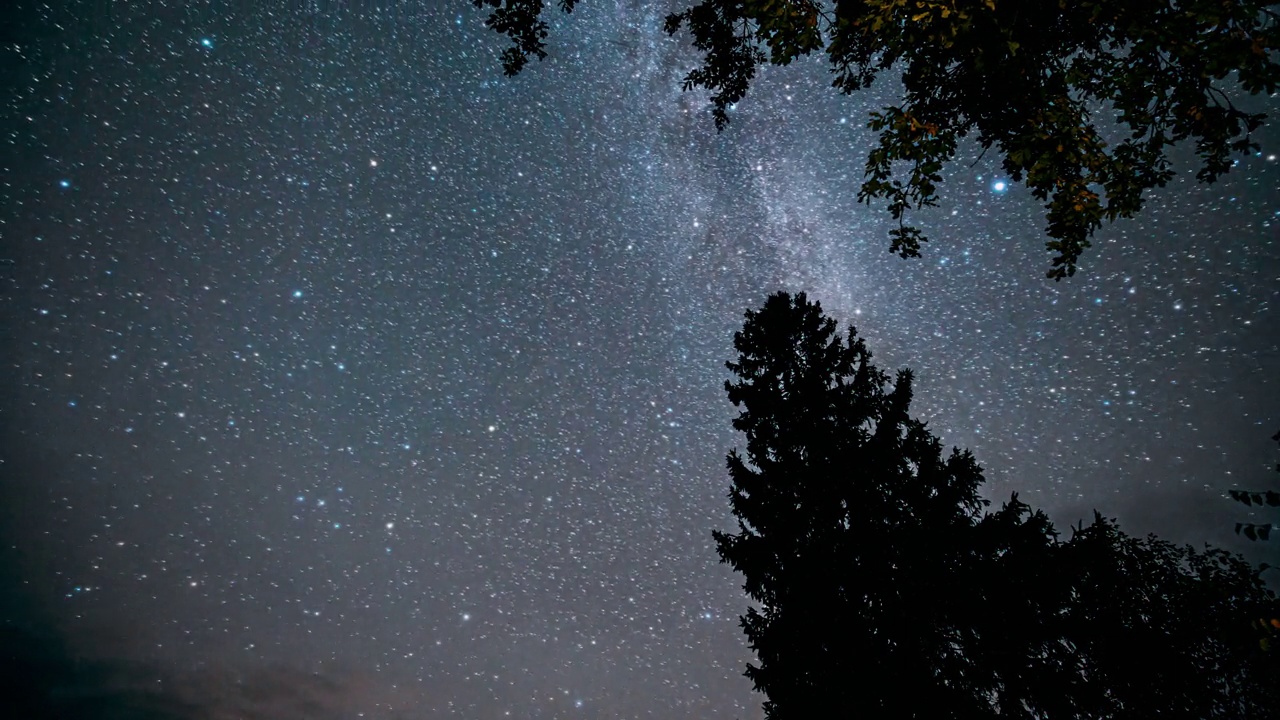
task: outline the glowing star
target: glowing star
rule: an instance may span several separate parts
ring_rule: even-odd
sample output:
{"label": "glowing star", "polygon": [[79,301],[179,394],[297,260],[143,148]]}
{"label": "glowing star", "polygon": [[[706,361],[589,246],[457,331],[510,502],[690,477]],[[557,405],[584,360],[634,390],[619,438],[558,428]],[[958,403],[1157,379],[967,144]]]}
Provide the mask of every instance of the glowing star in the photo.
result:
{"label": "glowing star", "polygon": [[207,49],[211,49],[214,47],[214,43],[211,38],[205,37],[200,40],[200,45]]}
{"label": "glowing star", "polygon": [[299,299],[303,297],[303,290],[294,290],[292,293],[292,298]]}
{"label": "glowing star", "polygon": [[378,165],[378,161],[375,159],[371,159],[370,162],[370,167],[376,168]]}
{"label": "glowing star", "polygon": [[993,182],[991,187],[994,192],[998,193],[1002,193],[1006,191],[1008,186],[1006,182],[1002,180],[998,180]]}
{"label": "glowing star", "polygon": [[59,181],[59,186],[64,189],[67,189],[71,187],[71,181],[64,179]]}

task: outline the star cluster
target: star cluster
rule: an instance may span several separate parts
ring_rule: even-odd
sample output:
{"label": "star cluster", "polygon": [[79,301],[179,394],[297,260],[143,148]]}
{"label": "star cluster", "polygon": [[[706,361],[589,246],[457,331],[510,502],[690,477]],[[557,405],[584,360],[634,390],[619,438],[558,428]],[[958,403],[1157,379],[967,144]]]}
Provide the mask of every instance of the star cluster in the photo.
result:
{"label": "star cluster", "polygon": [[1135,531],[1234,546],[1226,488],[1266,482],[1280,405],[1280,245],[1280,131],[1264,129],[1261,149],[1213,186],[1197,186],[1188,150],[1178,180],[1152,195],[1142,217],[1101,230],[1079,276],[1057,284],[1043,279],[1042,208],[975,148],[948,169],[941,206],[918,218],[933,240],[918,261],[890,256],[885,212],[855,202],[867,148],[866,112],[894,100],[891,81],[849,98],[835,94],[820,62],[766,70],[719,134],[701,96],[678,90],[696,55],[659,31],[664,8],[630,0],[587,3],[552,27],[550,58],[504,79],[498,38],[469,3],[98,3],[22,4],[4,41],[0,222],[0,356],[5,368],[2,461],[8,551],[24,582],[80,651],[165,665],[204,688],[271,677],[299,689],[313,672],[334,680],[314,690],[316,707],[369,717],[757,717],[759,700],[740,673],[749,656],[736,622],[746,605],[735,576],[718,564],[709,532],[729,525],[723,454],[737,442],[721,383],[742,312],[776,289],[804,290],[865,335],[883,367],[917,370],[916,411],[946,443],[974,449],[996,501],[1015,491],[1066,526],[1097,507]]}

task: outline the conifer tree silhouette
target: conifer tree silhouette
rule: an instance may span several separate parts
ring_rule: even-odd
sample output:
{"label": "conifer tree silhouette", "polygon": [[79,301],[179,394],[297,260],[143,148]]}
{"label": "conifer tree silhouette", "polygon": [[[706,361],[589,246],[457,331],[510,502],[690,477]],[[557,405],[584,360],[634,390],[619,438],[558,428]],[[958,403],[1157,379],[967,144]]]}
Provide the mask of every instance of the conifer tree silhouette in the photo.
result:
{"label": "conifer tree silhouette", "polygon": [[[739,532],[714,534],[721,557],[745,576],[747,594],[761,606],[750,608],[741,623],[759,660],[746,675],[769,697],[765,705],[768,717],[799,717],[833,707],[874,705],[887,714],[926,700],[954,707],[965,698],[930,680],[938,669],[963,664],[948,642],[940,603],[964,563],[954,537],[971,527],[984,503],[977,493],[982,474],[971,454],[956,450],[944,458],[940,442],[908,414],[913,381],[910,371],[899,372],[892,384],[871,362],[871,353],[852,329],[846,341],[817,303],[780,293],[769,297],[762,310],[748,312],[743,330],[734,337],[740,360],[726,364],[738,379],[725,385],[732,403],[743,408],[733,426],[747,435],[746,456],[731,451],[727,463],[733,485],[730,497]],[[883,693],[878,688],[912,686],[911,695]]]}
{"label": "conifer tree silhouette", "polygon": [[842,337],[835,322],[803,294],[776,293],[751,312],[733,341],[739,358],[726,364],[734,378],[725,384],[729,399],[741,410],[732,425],[746,436],[745,454],[735,449],[727,457],[736,532],[713,532],[720,558],[741,573],[751,602],[740,622],[756,658],[745,673],[763,695],[766,720],[789,720],[855,712],[869,718],[1051,718],[1069,720],[1104,717],[1273,718],[1280,699],[1265,647],[1241,618],[1266,617],[1276,603],[1251,564],[1222,550],[1179,548],[1156,538],[1132,539],[1100,515],[1062,542],[1047,516],[1013,497],[995,512],[985,513],[981,469],[968,451],[945,451],[923,422],[909,416],[913,375],[901,370],[892,380],[872,364],[870,352],[853,327]]}

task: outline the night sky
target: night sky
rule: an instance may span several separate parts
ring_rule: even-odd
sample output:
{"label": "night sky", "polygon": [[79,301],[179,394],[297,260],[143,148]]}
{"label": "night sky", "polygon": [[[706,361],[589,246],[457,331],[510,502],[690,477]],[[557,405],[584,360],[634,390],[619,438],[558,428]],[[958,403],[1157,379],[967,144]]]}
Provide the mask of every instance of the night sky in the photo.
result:
{"label": "night sky", "polygon": [[989,499],[1019,495],[1066,527],[1100,509],[1132,532],[1248,550],[1231,527],[1256,515],[1224,498],[1226,488],[1269,485],[1280,412],[1280,126],[1261,132],[1261,149],[1213,186],[1198,186],[1185,148],[1177,181],[1152,195],[1142,216],[1101,230],[1074,279],[1049,282],[1040,204],[998,174],[997,156],[968,145],[947,172],[941,207],[915,216],[932,239],[919,261],[889,255],[887,213],[855,202],[869,141],[866,113],[897,98],[892,77],[850,98],[836,93],[820,60],[766,71],[717,135],[703,96],[678,89],[697,55],[659,30],[667,8],[633,0],[591,0],[552,27],[548,60],[504,79],[498,55],[506,43],[467,2],[83,2],[10,7],[0,29],[0,259],[0,485],[6,622],[58,639],[67,655],[112,664],[131,682],[178,701],[190,717],[313,718],[756,718],[761,700],[740,673],[750,657],[735,619],[747,606],[736,576],[716,561],[710,530],[730,527],[724,454],[737,443],[722,385],[741,315],[775,289],[802,290],[866,336],[882,368],[917,370],[916,411],[947,444],[971,448],[986,471]]}

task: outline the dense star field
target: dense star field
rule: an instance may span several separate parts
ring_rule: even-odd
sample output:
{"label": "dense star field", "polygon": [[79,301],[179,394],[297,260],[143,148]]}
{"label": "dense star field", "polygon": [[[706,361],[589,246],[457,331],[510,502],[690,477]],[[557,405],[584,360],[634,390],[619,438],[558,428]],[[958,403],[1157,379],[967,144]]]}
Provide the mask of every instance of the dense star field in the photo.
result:
{"label": "dense star field", "polygon": [[[1231,527],[1252,515],[1224,491],[1269,484],[1280,420],[1280,126],[1264,128],[1261,149],[1214,186],[1197,186],[1192,163],[1133,220],[1103,229],[1074,279],[1046,281],[1040,205],[970,146],[947,172],[942,207],[916,217],[933,241],[911,262],[888,254],[888,215],[854,202],[869,141],[866,113],[896,98],[892,82],[847,98],[835,92],[820,61],[767,69],[719,135],[701,97],[678,88],[697,55],[659,30],[668,6],[631,0],[593,0],[553,26],[549,59],[505,79],[497,56],[505,44],[468,2],[84,2],[11,7],[0,31],[0,360],[4,368],[0,415],[6,620],[62,639],[68,654],[101,660],[201,717],[344,718],[753,718],[761,711],[741,671],[749,655],[736,621],[746,604],[737,578],[717,562],[709,532],[729,525],[724,454],[737,443],[722,385],[742,312],[776,289],[803,290],[864,334],[882,367],[917,370],[916,411],[947,444],[971,448],[986,471],[989,499],[1019,495],[1066,527],[1100,509],[1131,532],[1247,550]],[[1280,111],[1276,97],[1250,103]]]}

